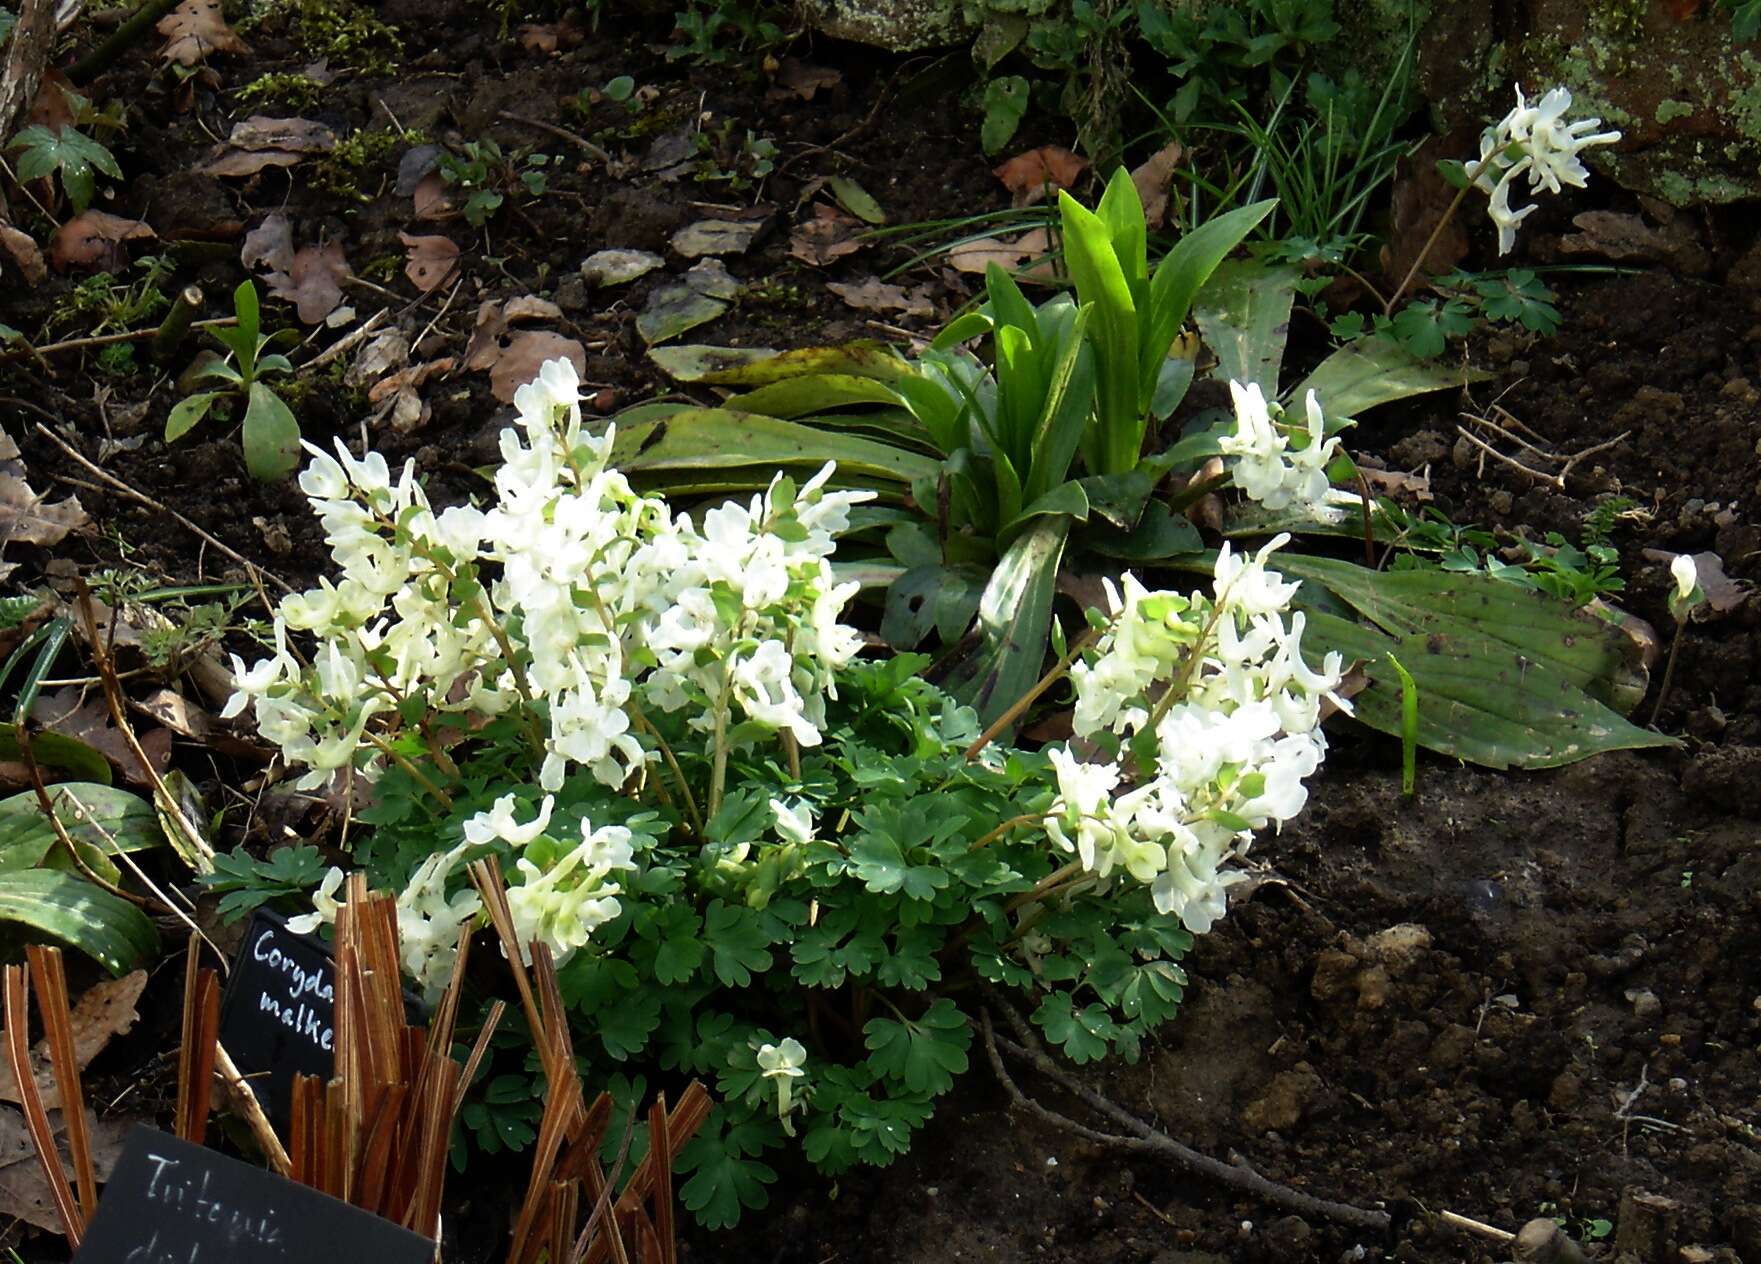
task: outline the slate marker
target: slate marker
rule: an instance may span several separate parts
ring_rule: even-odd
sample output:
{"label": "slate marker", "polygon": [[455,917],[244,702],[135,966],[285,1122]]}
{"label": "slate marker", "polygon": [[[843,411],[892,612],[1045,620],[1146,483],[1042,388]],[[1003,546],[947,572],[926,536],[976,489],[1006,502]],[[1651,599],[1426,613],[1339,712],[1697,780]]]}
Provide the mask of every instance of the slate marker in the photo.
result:
{"label": "slate marker", "polygon": [[386,1220],[280,1176],[142,1125],[131,1132],[77,1255],[74,1264],[226,1264],[231,1261],[301,1264],[433,1264],[436,1244]]}
{"label": "slate marker", "polygon": [[270,1119],[285,1126],[290,1116],[292,1078],[296,1073],[314,1075],[327,1082],[333,1073],[334,964],[329,950],[318,940],[290,932],[283,917],[261,909],[252,918],[226,986],[219,1033],[220,1042],[252,1086]]}

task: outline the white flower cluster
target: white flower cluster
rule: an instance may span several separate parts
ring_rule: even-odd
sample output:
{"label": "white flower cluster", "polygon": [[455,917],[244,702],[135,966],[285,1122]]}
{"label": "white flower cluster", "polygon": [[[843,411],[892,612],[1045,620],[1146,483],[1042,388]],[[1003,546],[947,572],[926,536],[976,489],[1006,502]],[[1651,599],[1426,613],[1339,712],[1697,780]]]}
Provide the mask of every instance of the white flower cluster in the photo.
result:
{"label": "white flower cluster", "polygon": [[[351,764],[370,777],[382,766],[370,726],[375,717],[460,712],[486,717],[534,704],[546,723],[540,785],[557,790],[571,765],[583,767],[606,785],[621,785],[649,756],[636,733],[639,708],[732,705],[749,721],[814,745],[835,672],[855,655],[861,639],[837,617],[856,586],[835,584],[828,558],[853,506],[873,493],[826,491],[830,465],[790,497],[781,480],[747,506],[729,505],[706,512],[701,530],[657,499],[639,496],[607,461],[613,434],[592,437],[582,430],[576,372],[559,359],[515,395],[523,437],[512,428],[503,432],[494,508],[432,510],[408,465],[395,485],[378,453],[357,461],[339,444],[337,459],[316,450],[299,483],[321,518],[342,578],[282,601],[275,623],[276,654],[249,669],[234,657],[238,689],[224,711],[230,717],[251,703],[261,731],[307,773],[298,784],[312,789]],[[315,664],[304,668],[288,648],[288,629],[310,630],[321,641]]]}
{"label": "white flower cluster", "polygon": [[[515,821],[516,796],[510,792],[465,822],[463,842],[420,863],[396,901],[403,971],[421,987],[429,1003],[440,994],[452,973],[461,929],[482,911],[481,898],[467,886],[449,896],[446,889],[468,850],[503,841],[520,851],[515,866],[524,882],[507,890],[516,936],[522,947],[538,939],[548,944],[560,965],[589,940],[594,929],[619,916],[621,887],[610,879],[614,871],[635,869],[631,831],[618,825],[594,829],[586,819],[581,822],[581,842],[544,867],[529,859],[531,845],[547,835],[555,797],[546,795],[534,820],[522,825]],[[288,928],[301,935],[335,922],[338,906],[335,895],[344,878],[342,870],[332,867],[315,893],[313,913],[288,920]]]}
{"label": "white flower cluster", "polygon": [[[302,774],[298,786],[315,789],[346,768],[376,778],[392,748],[380,731],[406,725],[432,744],[437,720],[467,728],[512,710],[524,713],[542,742],[540,788],[555,792],[574,767],[619,787],[655,757],[640,735],[648,709],[693,711],[693,724],[709,729],[717,712],[817,745],[835,675],[860,649],[860,636],[838,616],[857,585],[836,583],[828,560],[851,507],[873,493],[828,491],[829,465],[797,491],[780,476],[763,496],[706,512],[701,529],[658,499],[639,496],[607,461],[614,436],[583,431],[575,370],[558,359],[515,394],[519,428],[503,430],[493,507],[433,511],[409,464],[395,482],[382,455],[354,458],[339,442],[335,458],[316,449],[299,482],[323,525],[341,577],[282,601],[274,623],[275,654],[248,669],[234,657],[237,690],[223,712],[229,718],[251,705],[260,730]],[[542,868],[523,853],[515,865],[525,882],[509,891],[522,941],[539,935],[564,956],[618,910],[609,873],[632,867],[629,832],[613,826],[588,832],[579,846]],[[445,977],[460,923],[478,912],[474,894],[445,895],[464,848],[500,839],[522,850],[547,827],[551,799],[534,823],[515,825],[511,795],[467,825],[465,843],[424,863],[399,901],[407,968],[426,983]],[[305,666],[289,647],[290,629],[316,635],[315,662]],[[320,891],[318,919],[333,915],[336,878]]]}
{"label": "white flower cluster", "polygon": [[1509,200],[1517,178],[1527,173],[1531,196],[1542,189],[1557,195],[1566,184],[1585,188],[1589,173],[1577,155],[1583,148],[1614,143],[1622,137],[1621,131],[1594,132],[1602,120],[1592,117],[1567,124],[1563,118],[1573,102],[1569,90],[1556,86],[1532,105],[1517,86],[1517,106],[1496,125],[1482,133],[1479,159],[1465,163],[1466,174],[1478,188],[1490,195],[1489,214],[1499,230],[1499,254],[1507,253],[1513,246],[1518,225],[1537,208],[1535,203],[1513,210]]}
{"label": "white flower cluster", "polygon": [[1267,402],[1258,384],[1245,385],[1232,381],[1230,385],[1238,432],[1218,440],[1222,454],[1236,459],[1231,471],[1234,485],[1269,511],[1320,504],[1330,487],[1326,469],[1342,443],[1338,437],[1327,438],[1324,414],[1313,389],[1305,395],[1308,445],[1293,451],[1282,425],[1285,415],[1280,406]]}
{"label": "white flower cluster", "polygon": [[1323,697],[1345,706],[1333,693],[1341,681],[1341,656],[1330,652],[1317,673],[1301,655],[1304,615],[1285,612],[1298,586],[1265,567],[1268,556],[1289,538],[1281,535],[1249,559],[1223,545],[1214,567],[1215,597],[1146,590],[1130,573],[1107,592],[1112,620],[1092,659],[1071,668],[1077,696],[1073,730],[1082,738],[1111,733],[1128,753],[1154,751],[1132,779],[1122,762],[1084,762],[1062,747],[1050,752],[1061,791],[1045,823],[1054,844],[1076,856],[1082,868],[1105,880],[1118,868],[1150,886],[1157,909],[1177,916],[1193,933],[1204,933],[1226,910],[1226,888],[1244,876],[1225,867],[1248,850],[1255,830],[1292,819],[1306,804],[1305,779],[1318,768],[1327,746],[1319,725]]}

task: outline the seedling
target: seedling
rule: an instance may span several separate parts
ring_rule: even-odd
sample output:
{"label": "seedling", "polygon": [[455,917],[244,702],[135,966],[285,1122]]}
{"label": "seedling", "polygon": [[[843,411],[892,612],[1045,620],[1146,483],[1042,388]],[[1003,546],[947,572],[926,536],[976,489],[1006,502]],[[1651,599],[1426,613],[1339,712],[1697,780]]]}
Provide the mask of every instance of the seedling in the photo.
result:
{"label": "seedling", "polygon": [[248,470],[259,481],[275,481],[291,473],[298,461],[300,432],[295,415],[264,379],[294,372],[289,359],[280,353],[262,354],[272,343],[292,336],[289,330],[266,336],[261,333],[259,303],[252,281],[241,282],[234,295],[236,326],[211,328],[210,333],[228,349],[229,358],[214,356],[194,373],[195,380],[214,378],[228,384],[220,389],[195,393],[179,401],[167,418],[164,439],[172,444],[198,424],[221,400],[242,396],[245,408],[241,438]]}
{"label": "seedling", "polygon": [[1664,674],[1649,722],[1654,726],[1670,690],[1683,632],[1695,609],[1706,601],[1706,595],[1698,580],[1697,566],[1691,554],[1676,555],[1670,566],[1672,589],[1668,598],[1668,608],[1676,625]]}
{"label": "seedling", "polygon": [[444,182],[468,195],[461,209],[465,219],[474,227],[481,227],[498,211],[510,194],[538,198],[548,189],[548,169],[556,160],[549,155],[519,151],[505,155],[498,143],[491,139],[463,143],[457,153],[443,153],[439,161],[439,172]]}

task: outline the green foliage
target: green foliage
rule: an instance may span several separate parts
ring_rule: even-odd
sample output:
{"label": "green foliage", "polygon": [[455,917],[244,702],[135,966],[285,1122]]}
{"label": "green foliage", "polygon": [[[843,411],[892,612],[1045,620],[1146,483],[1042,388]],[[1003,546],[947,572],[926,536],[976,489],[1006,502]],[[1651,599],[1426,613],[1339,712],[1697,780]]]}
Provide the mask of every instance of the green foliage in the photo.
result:
{"label": "green foliage", "polygon": [[324,98],[324,84],[302,72],[267,72],[238,90],[236,96],[239,105],[277,105],[297,112],[315,109]]}
{"label": "green foliage", "polygon": [[164,286],[175,271],[175,262],[167,256],[143,256],[132,265],[141,275],[132,282],[103,271],[81,279],[55,304],[44,324],[43,334],[71,326],[81,328],[91,336],[137,329],[170,305]]}
{"label": "green foliage", "polygon": [[556,160],[548,155],[521,150],[507,155],[493,139],[463,142],[456,151],[444,151],[440,157],[438,169],[444,182],[466,195],[461,210],[467,222],[480,228],[499,210],[509,197],[536,198],[547,192],[550,167]]}
{"label": "green foliage", "polygon": [[748,0],[688,0],[687,7],[675,13],[674,42],[665,49],[668,61],[687,60],[700,65],[721,65],[752,58],[784,43],[787,38],[782,22],[783,10],[770,4]]}
{"label": "green foliage", "polygon": [[50,178],[59,173],[62,189],[75,212],[83,212],[90,206],[95,190],[95,172],[119,180],[122,173],[109,149],[71,124],[64,124],[56,132],[38,123],[20,129],[8,146],[8,150],[21,151],[14,170],[21,181]]}
{"label": "green foliage", "polygon": [[1506,272],[1468,273],[1459,271],[1434,279],[1433,285],[1443,297],[1412,300],[1391,317],[1350,312],[1333,317],[1328,326],[1334,337],[1348,341],[1369,336],[1387,338],[1420,360],[1441,357],[1450,341],[1460,339],[1487,323],[1509,323],[1546,336],[1557,331],[1561,317],[1553,302],[1555,294],[1530,270],[1514,269]]}
{"label": "green foliage", "polygon": [[[1058,873],[1037,828],[996,828],[1046,811],[1045,757],[1015,750],[994,761],[967,761],[977,719],[922,678],[923,657],[852,664],[829,711],[822,745],[801,750],[798,774],[752,752],[738,756],[741,782],[696,837],[663,806],[645,805],[585,777],[571,778],[557,795],[549,836],[578,837],[580,819],[632,829],[638,870],[624,879],[620,913],[560,970],[559,982],[592,1083],[604,1083],[638,1065],[714,1080],[720,1105],[680,1157],[681,1199],[707,1226],[724,1227],[766,1202],[777,1173],[769,1155],[797,1136],[807,1157],[827,1174],[894,1161],[972,1060],[974,984],[985,979],[1015,989],[1051,1038],[1068,1044],[1059,1014],[1084,1014],[1084,1053],[1136,1055],[1143,1036],[1175,1012],[1184,979],[1175,963],[1191,942],[1174,920],[1154,913],[1148,889]],[[440,820],[427,816],[394,768],[381,779],[375,832],[360,854],[376,886],[395,886],[505,788],[509,763],[526,757],[514,730],[460,759],[453,810]],[[516,1039],[498,1048],[463,1118],[467,1144],[487,1153],[531,1144],[540,1097]],[[807,1044],[804,1072],[786,1115],[756,1052],[789,1037]],[[776,842],[771,798],[803,805],[818,823],[809,842]],[[650,717],[691,777],[703,771],[682,715]],[[261,867],[220,859],[225,871],[208,885],[267,886]]]}
{"label": "green foliage", "polygon": [[245,402],[241,438],[248,470],[254,478],[267,482],[287,477],[299,463],[300,426],[287,405],[265,379],[292,373],[292,366],[284,354],[263,352],[292,331],[265,336],[261,332],[259,303],[252,281],[241,282],[234,294],[237,325],[210,329],[209,333],[229,351],[226,359],[211,355],[193,375],[195,380],[214,378],[226,384],[223,388],[191,394],[175,404],[167,418],[163,440],[168,444],[176,441],[204,419],[221,400],[240,398]]}
{"label": "green foliage", "polygon": [[213,857],[213,873],[198,876],[198,882],[210,891],[222,895],[216,910],[223,923],[230,924],[240,920],[259,907],[274,900],[302,895],[316,885],[324,874],[326,866],[317,847],[301,844],[277,849],[264,859],[253,858],[242,846],[229,855],[218,853]]}
{"label": "green foliage", "polygon": [[1746,43],[1761,38],[1761,0],[1715,0],[1715,5],[1729,13],[1733,40],[1739,43]]}

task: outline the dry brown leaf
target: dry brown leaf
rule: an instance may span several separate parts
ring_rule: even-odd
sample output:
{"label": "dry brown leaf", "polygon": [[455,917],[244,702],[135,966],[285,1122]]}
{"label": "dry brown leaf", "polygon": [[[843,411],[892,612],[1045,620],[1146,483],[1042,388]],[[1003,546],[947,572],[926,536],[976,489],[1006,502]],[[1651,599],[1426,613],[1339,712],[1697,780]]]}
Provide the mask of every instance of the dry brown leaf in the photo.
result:
{"label": "dry brown leaf", "polygon": [[[77,740],[98,750],[125,780],[134,785],[146,785],[151,781],[121,731],[112,721],[108,708],[101,696],[86,693],[76,686],[70,686],[39,696],[30,716],[46,729]],[[154,772],[162,774],[169,770],[173,734],[163,727],[137,734],[137,739]]]}
{"label": "dry brown leaf", "polygon": [[503,303],[489,299],[480,304],[473,332],[464,354],[464,367],[471,371],[483,371],[493,367],[505,350],[504,336],[513,321],[532,319],[559,319],[563,313],[554,303],[530,295],[520,296]]}
{"label": "dry brown leaf", "polygon": [[169,688],[160,688],[139,702],[131,700],[130,704],[179,736],[190,740],[207,741],[214,730],[216,722],[213,716],[183,695]]}
{"label": "dry brown leaf", "polygon": [[578,341],[550,331],[519,331],[509,339],[490,372],[491,389],[495,398],[504,404],[511,403],[517,389],[533,379],[546,361],[564,357],[573,364],[579,374],[584,374],[586,367],[585,348]]}
{"label": "dry brown leaf", "polygon": [[[73,1006],[70,1017],[78,1066],[83,1071],[111,1039],[127,1033],[139,1016],[135,1007],[149,979],[146,970],[137,970],[117,979],[100,981],[87,990]],[[61,1106],[59,1093],[49,1061],[47,1039],[38,1041],[30,1052],[34,1075],[46,1109],[57,1110]],[[0,1101],[16,1103],[20,1101],[18,1086],[9,1065],[0,1063]],[[0,1160],[6,1160],[4,1148],[0,1146]]]}
{"label": "dry brown leaf", "polygon": [[33,238],[28,234],[9,223],[0,220],[0,245],[18,268],[27,284],[35,286],[47,281],[48,271],[42,251]]}
{"label": "dry brown leaf", "polygon": [[254,176],[271,167],[286,168],[294,166],[305,160],[305,155],[283,151],[271,150],[251,151],[221,148],[214,157],[194,168],[198,173],[223,178],[245,178]]}
{"label": "dry brown leaf", "polygon": [[125,242],[155,238],[155,231],[142,220],[120,217],[97,210],[89,210],[64,223],[50,239],[48,253],[51,264],[60,272],[68,266],[119,273],[126,270],[128,262]]}
{"label": "dry brown leaf", "polygon": [[456,358],[448,356],[431,361],[409,366],[385,377],[370,388],[367,397],[370,403],[378,403],[396,392],[418,388],[431,377],[451,371],[456,366]]}
{"label": "dry brown leaf", "polygon": [[241,248],[240,263],[247,271],[255,272],[258,264],[265,264],[270,272],[285,274],[292,268],[295,255],[291,224],[285,215],[278,211],[268,215],[262,224],[245,235]]}
{"label": "dry brown leaf", "polygon": [[827,283],[827,289],[840,297],[848,305],[859,310],[891,313],[895,312],[918,317],[932,317],[935,309],[929,297],[929,285],[921,285],[908,292],[898,285],[885,283],[873,276],[859,283]]}
{"label": "dry brown leaf", "polygon": [[1161,228],[1166,221],[1170,182],[1183,154],[1183,148],[1177,140],[1160,149],[1141,165],[1131,171],[1131,178],[1144,208],[1146,227],[1151,230]]}
{"label": "dry brown leaf", "polygon": [[188,67],[196,66],[214,52],[248,55],[251,49],[224,20],[221,0],[184,0],[172,12],[158,22],[156,30],[168,40],[159,53],[163,60]]}
{"label": "dry brown leaf", "polygon": [[1399,497],[1406,497],[1418,502],[1427,502],[1434,499],[1428,474],[1414,474],[1374,468],[1360,460],[1357,467],[1371,488]]}
{"label": "dry brown leaf", "polygon": [[1048,192],[1071,188],[1089,165],[1087,160],[1063,147],[1047,145],[1022,153],[994,168],[994,173],[1011,193],[1013,205],[1020,207],[1034,204],[1043,199]]}
{"label": "dry brown leaf", "polygon": [[296,252],[287,273],[268,275],[266,285],[271,294],[294,304],[299,318],[306,325],[320,324],[342,301],[341,281],[353,276],[339,241],[331,241],[319,246],[304,246]]}
{"label": "dry brown leaf", "polygon": [[[62,1225],[45,1175],[21,1112],[8,1108],[0,1108],[0,1216],[11,1216],[50,1232],[61,1233]],[[96,1178],[101,1182],[109,1180],[129,1132],[137,1123],[150,1121],[138,1118],[111,1116],[100,1120],[88,1109],[88,1135]],[[64,1171],[71,1183],[74,1175],[66,1147],[61,1116],[58,1110],[49,1117],[57,1138]]]}
{"label": "dry brown leaf", "polygon": [[50,504],[36,494],[26,480],[26,470],[15,442],[10,436],[0,431],[0,550],[13,542],[46,545],[56,544],[71,531],[85,525],[90,520],[75,496]]}
{"label": "dry brown leaf", "polygon": [[564,16],[559,22],[551,24],[527,23],[518,28],[518,42],[528,51],[543,53],[552,53],[577,47],[585,40],[585,32],[574,21],[572,12]]}
{"label": "dry brown leaf", "polygon": [[235,124],[230,132],[227,143],[231,148],[252,151],[277,151],[307,155],[325,153],[336,148],[337,138],[333,130],[325,124],[300,117],[273,117],[260,115],[250,117]]}
{"label": "dry brown leaf", "polygon": [[400,231],[400,240],[409,251],[404,273],[422,294],[430,293],[448,282],[457,270],[460,247],[449,238],[437,235],[415,236]]}
{"label": "dry brown leaf", "polygon": [[449,188],[438,171],[429,171],[416,183],[412,197],[415,218],[422,221],[433,222],[447,221],[458,217],[461,211],[451,197]]}
{"label": "dry brown leaf", "polygon": [[842,82],[842,74],[835,69],[809,65],[793,57],[784,57],[773,85],[767,92],[767,99],[774,102],[797,98],[804,101],[811,101],[819,90],[835,87]]}
{"label": "dry brown leaf", "polygon": [[833,206],[819,204],[814,207],[814,219],[794,226],[790,238],[789,255],[813,266],[823,266],[863,248],[866,243],[855,238],[867,228],[858,219]]}
{"label": "dry brown leaf", "polygon": [[57,70],[49,70],[44,73],[34,102],[26,120],[28,124],[42,125],[52,132],[59,132],[63,127],[76,126],[78,121],[68,98],[68,92],[76,90],[65,74]]}
{"label": "dry brown leaf", "polygon": [[1050,237],[1045,229],[1034,229],[1012,240],[992,237],[962,243],[949,250],[948,261],[958,271],[982,275],[993,261],[1012,273],[1018,281],[1026,283],[1051,284],[1057,280],[1050,261]]}

